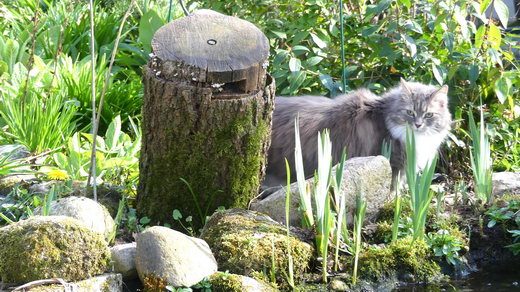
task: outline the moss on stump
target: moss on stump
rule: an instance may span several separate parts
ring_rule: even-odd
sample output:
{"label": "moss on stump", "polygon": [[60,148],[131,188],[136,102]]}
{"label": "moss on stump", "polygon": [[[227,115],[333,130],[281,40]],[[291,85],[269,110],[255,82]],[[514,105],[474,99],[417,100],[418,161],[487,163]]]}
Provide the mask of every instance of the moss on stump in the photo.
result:
{"label": "moss on stump", "polygon": [[37,216],[0,228],[0,280],[9,283],[23,283],[40,279],[61,278],[67,281],[76,281],[83,280],[104,272],[110,261],[110,252],[107,244],[102,235],[90,230],[77,220],[69,217],[61,216],[49,216],[43,217]]}
{"label": "moss on stump", "polygon": [[[272,269],[272,261],[274,258],[276,278],[280,280],[285,280],[284,272],[287,274],[288,252],[286,228],[271,219],[266,215],[258,212],[239,209],[231,209],[215,213],[210,219],[206,225],[201,236],[210,246],[219,265],[219,269],[242,275],[249,276],[257,272],[268,271]],[[295,277],[301,279],[305,270],[307,269],[313,253],[312,246],[291,235],[289,239],[290,253],[293,257]]]}
{"label": "moss on stump", "polygon": [[175,20],[159,29],[154,36],[152,46],[155,54],[143,71],[144,92],[143,111],[143,132],[137,207],[139,214],[150,218],[155,223],[170,223],[179,230],[183,230],[172,218],[172,211],[178,208],[184,217],[192,216],[194,228],[202,227],[206,216],[211,214],[217,207],[246,207],[249,200],[256,196],[265,170],[265,163],[270,141],[272,112],[274,107],[274,80],[266,75],[266,60],[268,56],[268,42],[266,37],[252,24],[234,17],[213,13],[209,14],[192,15]]}

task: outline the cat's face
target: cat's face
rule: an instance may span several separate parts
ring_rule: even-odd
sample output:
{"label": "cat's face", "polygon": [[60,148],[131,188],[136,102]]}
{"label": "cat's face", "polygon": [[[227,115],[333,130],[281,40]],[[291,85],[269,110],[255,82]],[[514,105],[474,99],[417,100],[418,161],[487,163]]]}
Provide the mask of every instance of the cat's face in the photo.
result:
{"label": "cat's face", "polygon": [[448,87],[444,86],[440,88],[422,84],[402,81],[399,87],[392,91],[388,97],[389,101],[386,116],[386,123],[394,138],[402,138],[406,130],[408,124],[417,134],[434,135],[449,130],[451,119],[450,114],[447,107],[448,103],[447,96]]}

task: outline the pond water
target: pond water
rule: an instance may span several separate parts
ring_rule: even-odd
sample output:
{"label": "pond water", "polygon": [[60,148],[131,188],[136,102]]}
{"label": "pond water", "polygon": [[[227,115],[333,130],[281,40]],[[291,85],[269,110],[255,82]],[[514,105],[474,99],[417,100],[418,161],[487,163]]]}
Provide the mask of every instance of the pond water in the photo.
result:
{"label": "pond water", "polygon": [[413,286],[401,287],[392,291],[401,292],[451,291],[474,292],[486,291],[499,292],[507,292],[520,291],[520,261],[516,261],[498,266],[487,266],[482,268],[481,271],[474,273],[463,279],[453,281],[439,285],[417,286]]}
{"label": "pond water", "polygon": [[[456,280],[446,283],[434,285],[421,286],[413,285],[398,288],[393,290],[395,292],[447,292],[455,291],[466,292],[482,292],[486,291],[497,292],[511,292],[520,291],[520,261],[516,261],[498,266],[486,266],[478,272],[472,274],[464,279]],[[142,291],[142,286],[138,279],[124,283],[123,292],[129,292]]]}

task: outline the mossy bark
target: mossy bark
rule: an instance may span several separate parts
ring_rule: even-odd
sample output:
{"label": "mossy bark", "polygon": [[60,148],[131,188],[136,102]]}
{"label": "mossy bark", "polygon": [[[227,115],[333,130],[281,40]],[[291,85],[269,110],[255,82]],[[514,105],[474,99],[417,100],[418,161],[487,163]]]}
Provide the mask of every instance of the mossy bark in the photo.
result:
{"label": "mossy bark", "polygon": [[[196,227],[200,227],[204,216],[209,215],[219,206],[230,207],[246,207],[249,200],[257,194],[260,182],[263,177],[271,129],[271,117],[274,104],[274,82],[269,80],[264,88],[250,94],[216,96],[210,84],[179,82],[162,79],[148,66],[144,71],[145,97],[143,111],[143,140],[140,161],[140,180],[137,206],[140,216],[147,216],[157,223],[172,222],[172,211],[177,208],[185,217],[192,215]],[[193,196],[187,185],[181,179],[187,180],[193,191]]]}

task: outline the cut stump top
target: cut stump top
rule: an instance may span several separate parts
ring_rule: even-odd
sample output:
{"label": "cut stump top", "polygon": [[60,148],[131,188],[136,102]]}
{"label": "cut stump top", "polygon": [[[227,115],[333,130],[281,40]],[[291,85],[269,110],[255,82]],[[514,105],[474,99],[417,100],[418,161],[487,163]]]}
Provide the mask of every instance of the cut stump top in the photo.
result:
{"label": "cut stump top", "polygon": [[267,38],[257,27],[250,23],[235,17],[228,16],[205,9],[202,13],[198,13],[172,21],[159,29],[155,34],[152,43],[153,53],[163,62],[173,61],[198,68],[205,73],[207,82],[220,82],[224,83],[240,81],[245,79],[245,77],[258,74],[259,65],[263,67],[269,53],[269,46]]}

